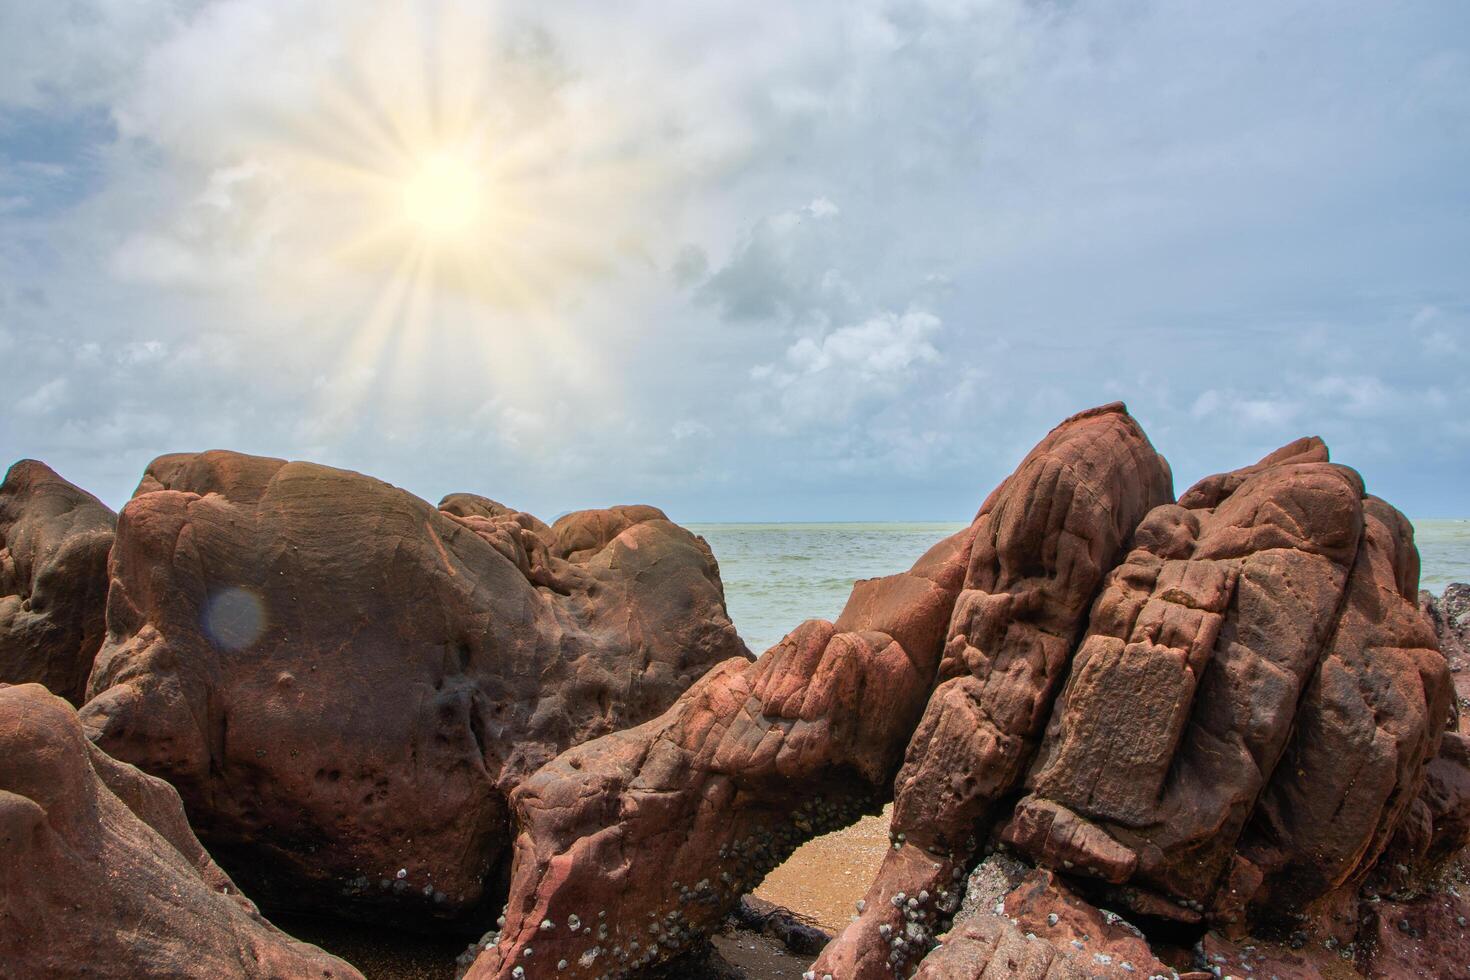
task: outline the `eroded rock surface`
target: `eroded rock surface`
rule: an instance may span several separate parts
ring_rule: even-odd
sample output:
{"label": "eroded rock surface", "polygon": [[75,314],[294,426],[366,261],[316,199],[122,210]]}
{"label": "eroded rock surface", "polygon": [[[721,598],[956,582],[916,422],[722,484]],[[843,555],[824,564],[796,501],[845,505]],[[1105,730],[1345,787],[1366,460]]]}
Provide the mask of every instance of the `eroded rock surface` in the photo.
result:
{"label": "eroded rock surface", "polygon": [[[836,624],[809,620],[754,664],[730,663],[711,673],[658,720],[570,750],[525,782],[513,798],[520,832],[503,935],[475,964],[470,977],[514,976],[554,967],[568,976],[622,975],[667,959],[704,935],[766,872],[809,836],[843,825],[884,799],[939,674],[993,681],[1018,742],[1045,718],[1048,679],[1058,677],[1093,591],[1142,514],[1170,494],[1168,469],[1120,404],[1076,415],[1053,430],[984,506],[971,527],[933,548],[907,573],[858,583]],[[1001,637],[1014,638],[987,668],[977,647]]]}
{"label": "eroded rock surface", "polygon": [[208,978],[362,978],[354,968],[312,946],[293,940],[267,923],[205,852],[189,828],[178,794],[166,783],[110,758],[88,741],[74,709],[38,685],[0,686],[0,973],[18,978],[141,977]]}
{"label": "eroded rock surface", "polygon": [[1307,440],[1287,447],[1253,467],[1203,481],[1172,506],[1155,509],[1137,530],[1137,547],[1104,587],[1027,784],[1030,790],[1003,827],[1000,837],[1041,863],[1116,886],[1116,900],[1141,911],[1186,921],[1234,922],[1251,906],[1285,917],[1368,871],[1422,784],[1425,764],[1436,753],[1449,710],[1448,670],[1414,601],[1418,569],[1408,521],[1381,501],[1365,496],[1357,473],[1329,462],[1321,441]]}
{"label": "eroded rock surface", "polygon": [[79,706],[92,664],[103,637],[108,557],[114,534],[116,515],[91,495],[67,482],[43,463],[25,459],[13,464],[0,487],[0,682],[19,683],[36,682]]}
{"label": "eroded rock surface", "polygon": [[[992,805],[1017,785],[1042,733],[1093,599],[1105,575],[1122,557],[1140,520],[1154,507],[1173,500],[1170,469],[1128,413],[1115,404],[1070,418],[1046,437],[981,509],[964,585],[949,622],[939,681],[910,743],[895,784],[894,845],[865,899],[862,914],[817,961],[814,973],[853,978],[886,975],[925,953],[935,924],[955,909],[954,880],[975,851],[977,826]],[[905,917],[910,900],[917,902],[920,936],[895,945],[893,935],[914,930]]]}
{"label": "eroded rock surface", "polygon": [[1034,978],[1038,980],[1135,980],[1178,977],[1178,971],[1156,958],[1142,932],[1120,916],[1087,903],[1051,872],[1033,869],[1020,873],[993,902],[958,917],[943,943],[922,959],[914,976],[923,980],[1005,980],[1009,978]]}
{"label": "eroded rock surface", "polygon": [[176,785],[201,838],[251,893],[270,905],[407,921],[471,916],[495,883],[510,840],[506,798],[527,774],[572,745],[656,716],[714,663],[750,659],[724,611],[722,586],[709,547],[650,507],[569,515],[565,537],[533,518],[472,495],[448,497],[442,511],[384,482],[329,467],[220,452],[160,458],[121,513],[112,557],[108,625],[82,716],[104,749]]}

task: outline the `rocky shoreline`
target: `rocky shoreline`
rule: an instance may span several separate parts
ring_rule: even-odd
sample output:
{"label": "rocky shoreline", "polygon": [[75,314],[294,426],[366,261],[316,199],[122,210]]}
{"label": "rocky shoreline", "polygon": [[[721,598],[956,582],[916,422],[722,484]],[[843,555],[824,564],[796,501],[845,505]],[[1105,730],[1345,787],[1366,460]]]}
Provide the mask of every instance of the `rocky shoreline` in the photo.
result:
{"label": "rocky shoreline", "polygon": [[[1470,976],[1470,903],[1460,862],[1470,835],[1470,585],[1420,595],[1412,526],[1312,437],[1175,494],[1169,466],[1120,403],[1063,420],[984,502],[969,527],[937,544],[907,572],[859,582],[837,621],[807,620],[757,660],[735,634],[711,549],[651,506],[577,512],[550,525],[481,496],[455,493],[435,507],[379,480],[327,467],[220,452],[160,457],[119,515],[34,460],[15,464],[0,490],[0,952],[15,977],[527,977],[786,976],[856,980],[885,977]],[[860,897],[828,936],[747,897],[783,887],[816,906],[843,889]],[[840,862],[802,845],[833,831],[859,843],[862,881],[833,883]],[[892,804],[887,837],[846,829]]]}

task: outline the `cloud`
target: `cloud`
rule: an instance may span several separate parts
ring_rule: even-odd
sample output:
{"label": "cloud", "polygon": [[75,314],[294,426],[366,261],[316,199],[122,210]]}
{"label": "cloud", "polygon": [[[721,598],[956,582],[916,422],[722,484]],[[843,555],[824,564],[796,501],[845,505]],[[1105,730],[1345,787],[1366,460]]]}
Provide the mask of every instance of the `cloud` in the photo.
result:
{"label": "cloud", "polygon": [[33,390],[30,394],[23,397],[15,403],[15,411],[21,415],[36,416],[47,415],[54,412],[65,403],[69,385],[65,378],[53,378]]}
{"label": "cloud", "polygon": [[902,314],[886,312],[835,329],[800,337],[786,349],[781,361],[754,366],[750,373],[752,380],[770,396],[762,399],[768,425],[780,431],[799,430],[811,424],[863,426],[870,420],[860,412],[922,395],[919,384],[927,368],[937,364],[941,357],[933,342],[941,330],[941,321],[929,312],[913,311]]}
{"label": "cloud", "polygon": [[[544,510],[653,497],[682,517],[965,516],[1036,438],[1070,411],[1122,396],[1187,483],[1311,431],[1409,510],[1462,511],[1467,468],[1470,228],[1462,220],[1470,146],[1470,63],[1459,5],[1439,0],[1410,16],[1367,0],[1330,4],[1038,4],[1021,0],[827,0],[795,5],[364,0],[69,0],[0,10],[0,339],[16,389],[0,427],[3,454],[39,456],[116,503],[154,452],[220,445],[354,466],[426,494],[473,488]],[[479,119],[497,149],[526,163],[474,268],[494,289],[438,267],[433,291],[398,273],[402,251],[374,249],[394,131],[432,143],[429,115],[405,110],[435,99],[444,116]]]}

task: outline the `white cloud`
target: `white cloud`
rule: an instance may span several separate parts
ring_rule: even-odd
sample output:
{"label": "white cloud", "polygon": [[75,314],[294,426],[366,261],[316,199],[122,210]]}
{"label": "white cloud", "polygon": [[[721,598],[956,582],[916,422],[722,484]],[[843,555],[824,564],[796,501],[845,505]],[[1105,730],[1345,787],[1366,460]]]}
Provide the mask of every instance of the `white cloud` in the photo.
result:
{"label": "white cloud", "polygon": [[45,382],[15,403],[15,411],[20,414],[31,416],[46,416],[56,411],[65,402],[69,387],[66,379],[57,377]]}
{"label": "white cloud", "polygon": [[[1431,3],[1411,18],[1384,4],[1038,4],[1024,0],[823,0],[797,5],[361,0],[65,0],[0,5],[0,158],[31,168],[1,185],[0,310],[16,400],[68,418],[0,413],[0,450],[44,458],[116,499],[153,451],[217,444],[347,464],[424,491],[475,488],[542,510],[668,492],[693,516],[741,516],[806,492],[811,514],[841,504],[884,517],[929,494],[962,516],[1053,422],[1080,407],[1123,396],[1187,482],[1313,431],[1383,484],[1462,441],[1470,319],[1462,256],[1470,252],[1463,212],[1470,90],[1454,0]],[[343,186],[380,169],[383,123],[424,94],[400,83],[425,49],[455,98],[561,178],[565,196],[522,193],[506,202],[537,220],[485,258],[507,286],[495,295],[440,290],[410,323],[380,313],[393,273],[340,247],[376,227]],[[1426,500],[1470,479],[1461,458],[1399,487]]]}

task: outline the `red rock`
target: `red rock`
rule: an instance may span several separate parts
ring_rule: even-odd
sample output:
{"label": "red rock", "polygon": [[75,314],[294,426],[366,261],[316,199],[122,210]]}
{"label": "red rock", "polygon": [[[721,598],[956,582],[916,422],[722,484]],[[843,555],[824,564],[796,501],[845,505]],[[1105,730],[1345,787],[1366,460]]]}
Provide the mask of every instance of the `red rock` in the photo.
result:
{"label": "red rock", "polygon": [[[973,829],[995,803],[1018,783],[1042,732],[1057,688],[1065,677],[1075,641],[1103,577],[1122,556],[1136,526],[1150,509],[1172,498],[1169,467],[1122,405],[1110,405],[1074,416],[1052,431],[983,506],[976,520],[975,544],[949,627],[939,683],[908,746],[906,759],[895,783],[894,833],[902,836],[865,897],[863,914],[819,957],[813,972],[858,980],[889,975],[894,954],[879,928],[902,929],[905,919],[889,901],[897,894],[934,896],[935,907],[926,908],[926,925],[951,910],[954,871],[974,853]],[[898,950],[905,958],[923,954],[923,946]]]}
{"label": "red rock", "polygon": [[[1016,633],[1015,647],[994,673],[996,689],[1010,673],[1057,674],[1095,587],[1140,515],[1168,493],[1168,470],[1121,406],[1106,406],[1059,425],[981,510],[971,528],[931,550],[909,573],[858,584],[837,624],[809,621],[751,666],[713,672],[658,721],[570,750],[522,785],[514,800],[520,830],[506,924],[498,945],[479,958],[470,977],[511,976],[530,947],[538,958],[567,961],[569,977],[632,970],[666,958],[698,941],[760,877],[805,838],[843,824],[884,798],[944,657],[949,675],[988,676],[972,661],[995,636]],[[936,886],[907,896],[883,894],[914,914],[898,921],[922,934],[921,950],[943,905],[957,906],[957,896]],[[1046,691],[1019,679],[999,701],[1044,719]],[[570,916],[605,924],[607,938],[570,933],[561,924]],[[933,861],[901,846],[890,861],[916,861],[906,875],[929,876]],[[651,950],[642,931],[651,915],[660,927]],[[876,950],[886,972],[890,946]],[[681,887],[669,886],[672,867]]]}
{"label": "red rock", "polygon": [[[1357,473],[1329,463],[1320,441],[1302,440],[1245,469],[1204,480],[1174,504],[1153,510],[1136,531],[1135,549],[1104,586],[1027,783],[1033,793],[1019,802],[1001,837],[1044,864],[1130,886],[1118,893],[1141,898],[1146,890],[1222,924],[1240,921],[1252,901],[1280,916],[1305,907],[1369,867],[1418,789],[1447,711],[1447,672],[1411,601],[1418,564],[1407,522],[1380,501],[1365,497]],[[1372,690],[1382,711],[1377,720],[1368,705]]]}
{"label": "red rock", "polygon": [[1470,900],[1445,890],[1407,903],[1385,901],[1365,904],[1369,915],[1358,963],[1360,972],[1375,980],[1434,979],[1470,976],[1470,930],[1466,924],[1470,919]]}
{"label": "red rock", "polygon": [[[939,656],[937,622],[947,619],[958,573],[968,556],[968,530],[931,549],[911,571],[862,586],[840,620],[849,630],[818,620],[804,623],[752,665],[731,660],[708,674],[659,719],[568,750],[522,784],[513,797],[519,833],[505,925],[498,945],[479,956],[468,977],[510,976],[527,962],[544,970],[564,959],[568,978],[623,973],[672,958],[699,943],[770,869],[810,836],[845,825],[881,801],[927,694]],[[930,649],[906,649],[888,630],[935,639]]]}
{"label": "red rock", "polygon": [[37,682],[76,705],[81,703],[93,660],[102,640],[107,582],[107,558],[113,539],[116,516],[95,498],[64,480],[41,462],[23,459],[12,466],[0,488],[0,682],[18,683]]}
{"label": "red rock", "polygon": [[270,926],[210,859],[188,828],[180,798],[166,783],[112,759],[87,741],[74,709],[38,685],[0,686],[0,872],[0,973],[19,978],[134,977],[223,978],[362,978],[356,969],[312,946],[294,940]]}
{"label": "red rock", "polygon": [[508,796],[526,775],[570,746],[657,715],[715,662],[750,659],[725,613],[717,567],[705,543],[646,509],[577,518],[576,527],[601,527],[600,536],[576,538],[577,562],[555,557],[552,530],[532,518],[463,494],[447,499],[444,512],[380,480],[316,465],[215,452],[157,460],[122,513],[112,560],[107,639],[99,655],[83,717],[105,750],[175,784],[202,840],[253,896],[272,906],[421,923],[473,914],[509,853]]}
{"label": "red rock", "polygon": [[1264,890],[1255,900],[1276,912],[1300,907],[1343,884],[1361,881],[1388,843],[1402,817],[1423,786],[1427,764],[1436,756],[1451,708],[1452,689],[1448,669],[1429,624],[1417,609],[1417,560],[1409,521],[1387,504],[1370,496],[1365,502],[1365,531],[1334,633],[1296,710],[1292,742],[1256,807],[1255,820],[1241,847],[1265,873]]}
{"label": "red rock", "polygon": [[920,963],[915,976],[921,980],[967,980],[1018,977],[1135,980],[1152,977],[1174,977],[1177,971],[1155,957],[1142,933],[1120,916],[1087,903],[1048,870],[1032,870],[1002,899],[996,909],[984,909],[956,921],[955,928]]}
{"label": "red rock", "polygon": [[1295,950],[1279,943],[1256,940],[1233,941],[1211,931],[1199,942],[1198,951],[1203,960],[1218,976],[1275,978],[1279,980],[1333,980],[1344,975],[1353,975],[1351,954],[1345,959],[1338,955],[1336,948],[1328,949],[1318,944]]}

